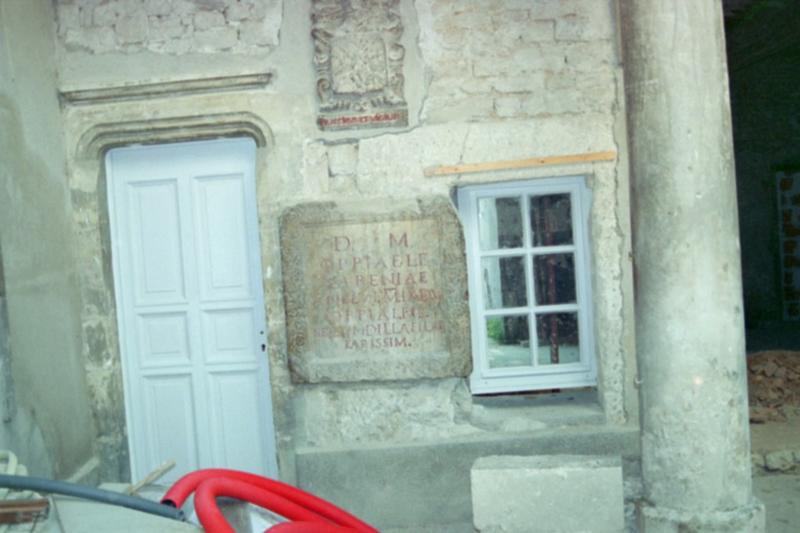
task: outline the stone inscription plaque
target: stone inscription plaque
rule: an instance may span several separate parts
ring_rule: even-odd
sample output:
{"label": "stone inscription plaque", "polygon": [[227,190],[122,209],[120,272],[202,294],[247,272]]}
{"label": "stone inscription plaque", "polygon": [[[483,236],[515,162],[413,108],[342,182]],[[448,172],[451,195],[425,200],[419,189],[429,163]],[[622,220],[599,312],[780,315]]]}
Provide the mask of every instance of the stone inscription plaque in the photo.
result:
{"label": "stone inscription plaque", "polygon": [[357,210],[345,212],[331,206],[311,208],[305,206],[291,210],[282,220],[282,239],[289,339],[289,358],[295,382],[384,380],[465,375],[469,369],[466,282],[460,229],[448,202],[428,201],[423,208],[382,215],[359,215]]}

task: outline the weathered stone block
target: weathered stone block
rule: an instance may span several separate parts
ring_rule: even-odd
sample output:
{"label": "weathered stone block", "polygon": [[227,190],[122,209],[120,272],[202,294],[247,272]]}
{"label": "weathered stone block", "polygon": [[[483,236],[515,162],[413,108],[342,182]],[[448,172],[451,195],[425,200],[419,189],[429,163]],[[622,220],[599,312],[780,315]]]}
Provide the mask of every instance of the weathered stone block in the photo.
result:
{"label": "weathered stone block", "polygon": [[92,26],[93,12],[95,6],[91,5],[81,5],[79,12],[79,23],[81,28],[86,28]]}
{"label": "weathered stone block", "polygon": [[151,37],[155,40],[164,40],[182,37],[184,31],[183,27],[177,17],[161,17],[151,16],[149,20]]}
{"label": "weathered stone block", "polygon": [[195,31],[194,36],[195,46],[202,51],[209,51],[229,49],[236,45],[238,39],[238,35],[236,29],[228,27],[219,27],[201,31]]}
{"label": "weathered stone block", "polygon": [[294,382],[343,382],[463,376],[470,370],[468,307],[465,293],[466,279],[463,237],[456,215],[448,199],[433,197],[398,206],[397,202],[340,207],[334,204],[306,204],[290,209],[281,219],[281,241],[286,304],[289,360]]}
{"label": "weathered stone block", "polygon": [[58,6],[57,12],[58,34],[62,37],[66,34],[68,29],[77,30],[80,26],[80,10],[79,6],[70,4],[62,4]]}
{"label": "weathered stone block", "polygon": [[515,96],[505,96],[496,98],[494,104],[495,112],[497,116],[502,118],[517,117],[521,114],[521,104],[522,102],[520,98]]}
{"label": "weathered stone block", "polygon": [[431,123],[442,123],[451,121],[455,119],[462,120],[471,120],[488,117],[494,110],[494,104],[493,100],[490,96],[480,95],[468,95],[451,96],[429,97],[426,101],[423,116],[426,122]]}
{"label": "weathered stone block", "polygon": [[85,44],[96,53],[104,53],[112,51],[116,49],[117,45],[115,33],[111,27],[98,27],[96,28],[89,28],[81,31]]}
{"label": "weathered stone block", "polygon": [[136,14],[126,16],[118,20],[116,24],[116,31],[118,39],[123,43],[137,43],[146,41],[148,37],[148,20],[147,16],[143,11]]}
{"label": "weathered stone block", "polygon": [[297,426],[296,438],[298,443],[304,446],[345,447],[365,443],[429,442],[463,435],[478,434],[480,430],[467,422],[467,415],[462,406],[469,404],[469,392],[463,379],[450,378],[439,380],[427,380],[409,385],[407,381],[402,384],[324,384],[299,388],[294,401],[294,416]]}
{"label": "weathered stone block", "polygon": [[256,46],[267,46],[277,44],[277,37],[276,32],[270,30],[265,21],[245,21],[240,26],[240,40],[246,44]]}
{"label": "weathered stone block", "polygon": [[237,3],[233,3],[226,8],[225,13],[227,20],[232,21],[239,21],[244,20],[248,18],[250,14],[250,10],[247,5],[236,2]]}
{"label": "weathered stone block", "polygon": [[607,69],[616,62],[615,50],[609,41],[596,41],[592,42],[582,42],[558,43],[564,47],[562,51],[566,68],[582,71],[594,71]]}
{"label": "weathered stone block", "polygon": [[263,18],[266,16],[274,16],[276,13],[280,15],[281,9],[281,2],[278,0],[245,0],[241,3],[248,5],[250,10],[250,19],[258,19]]}
{"label": "weathered stone block", "polygon": [[329,172],[330,176],[351,175],[356,173],[358,160],[358,145],[355,143],[346,143],[344,144],[332,145],[328,147],[327,154],[328,152]]}
{"label": "weathered stone block", "polygon": [[95,26],[112,26],[119,15],[119,5],[113,3],[111,4],[102,4],[96,7],[93,12],[93,21]]}
{"label": "weathered stone block", "polygon": [[555,455],[551,456],[492,456],[478,459],[472,467],[471,478],[474,525],[481,532],[508,532],[571,533],[581,532],[604,533],[618,533],[624,530],[622,467],[620,457]]}
{"label": "weathered stone block", "polygon": [[168,0],[145,0],[144,5],[145,12],[149,15],[154,16],[164,16],[169,15],[172,11],[172,2]]}
{"label": "weathered stone block", "polygon": [[761,469],[765,468],[766,464],[764,455],[760,453],[751,453],[751,464],[754,469]]}
{"label": "weathered stone block", "polygon": [[544,92],[545,76],[543,73],[532,73],[527,75],[511,76],[505,76],[491,79],[491,86],[498,92],[510,93],[533,92]]}
{"label": "weathered stone block", "polygon": [[557,40],[570,41],[588,41],[605,39],[609,39],[613,37],[613,27],[608,11],[609,11],[607,4],[605,16],[600,16],[596,17],[571,15],[557,21],[555,29],[555,36]]}
{"label": "weathered stone block", "polygon": [[225,26],[225,18],[223,14],[215,11],[199,11],[194,16],[194,25],[197,30],[206,30],[212,28],[222,27]]}
{"label": "weathered stone block", "polygon": [[774,471],[787,471],[793,468],[795,464],[794,459],[794,453],[790,450],[781,450],[765,454],[765,466],[767,470]]}

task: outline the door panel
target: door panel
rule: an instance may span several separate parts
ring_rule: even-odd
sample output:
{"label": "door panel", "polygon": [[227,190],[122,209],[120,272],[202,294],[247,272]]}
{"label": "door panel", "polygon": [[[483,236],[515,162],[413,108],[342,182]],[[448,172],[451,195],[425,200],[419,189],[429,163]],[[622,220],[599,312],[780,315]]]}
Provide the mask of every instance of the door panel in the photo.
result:
{"label": "door panel", "polygon": [[196,416],[193,403],[194,395],[191,375],[173,375],[171,376],[148,376],[142,378],[143,394],[146,403],[144,413],[146,439],[137,439],[137,443],[144,440],[145,449],[132,451],[138,454],[142,452],[147,465],[154,468],[170,458],[176,461],[175,471],[187,472],[195,469],[198,462],[195,421]]}
{"label": "door panel", "polygon": [[257,363],[257,353],[252,341],[256,336],[253,311],[250,307],[243,309],[227,309],[211,310],[203,312],[204,324],[204,339],[205,361],[210,364],[241,363]]}
{"label": "door panel", "polygon": [[185,301],[183,265],[183,259],[180,245],[181,235],[179,218],[176,180],[147,183],[135,183],[127,186],[130,219],[128,240],[134,260],[133,281],[136,287],[136,305],[150,305]]}
{"label": "door panel", "polygon": [[171,481],[191,470],[208,467],[238,467],[258,474],[277,475],[267,361],[264,349],[266,331],[255,198],[255,146],[251,140],[232,139],[168,145],[114,149],[106,156],[115,284],[133,479],[139,479],[166,460],[176,460],[177,466],[162,480]]}
{"label": "door panel", "polygon": [[214,423],[212,427],[214,454],[216,461],[228,468],[250,471],[263,471],[265,467],[262,457],[258,452],[258,442],[236,437],[246,432],[251,421],[257,421],[258,417],[250,398],[258,395],[258,384],[252,372],[246,370],[239,372],[214,373],[209,378],[211,397],[212,419]]}
{"label": "door panel", "polygon": [[142,313],[138,315],[139,333],[139,363],[141,369],[182,366],[186,367],[191,364],[189,348],[188,321],[186,312],[168,312],[164,313]]}
{"label": "door panel", "polygon": [[252,297],[249,281],[244,200],[243,175],[230,175],[219,177],[205,177],[195,180],[195,195],[197,199],[195,215],[196,225],[199,229],[198,240],[199,253],[203,260],[200,266],[200,276],[202,295],[205,300],[236,299],[247,299]]}

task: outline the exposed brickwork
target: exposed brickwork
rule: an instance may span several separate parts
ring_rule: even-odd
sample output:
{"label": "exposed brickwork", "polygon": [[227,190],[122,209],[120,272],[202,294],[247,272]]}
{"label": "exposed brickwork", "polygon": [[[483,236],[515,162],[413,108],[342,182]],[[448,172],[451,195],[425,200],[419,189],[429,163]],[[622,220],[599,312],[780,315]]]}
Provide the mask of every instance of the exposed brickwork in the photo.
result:
{"label": "exposed brickwork", "polygon": [[416,0],[421,29],[420,40],[431,79],[423,114],[431,123],[452,120],[454,116],[471,120],[520,118],[574,113],[609,112],[616,97],[613,3],[603,0],[543,0],[538,2],[477,0],[467,1],[441,0]]}
{"label": "exposed brickwork", "polygon": [[282,12],[282,0],[57,0],[58,36],[67,50],[81,50],[96,54],[111,53],[135,53],[145,51],[176,55],[188,53],[211,53],[225,51],[240,53],[255,53],[267,51],[277,45]]}

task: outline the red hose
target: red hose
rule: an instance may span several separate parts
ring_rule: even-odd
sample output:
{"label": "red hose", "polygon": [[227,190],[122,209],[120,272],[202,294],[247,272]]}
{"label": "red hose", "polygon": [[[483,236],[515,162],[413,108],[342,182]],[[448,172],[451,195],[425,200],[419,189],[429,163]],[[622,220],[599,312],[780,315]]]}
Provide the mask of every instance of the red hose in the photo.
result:
{"label": "red hose", "polygon": [[249,502],[264,508],[269,509],[290,520],[296,520],[319,525],[325,525],[330,523],[317,514],[305,508],[271,492],[257,488],[250,484],[237,480],[225,478],[213,478],[204,481],[198,486],[195,496],[195,507],[199,519],[205,530],[209,533],[235,533],[216,504],[216,498],[220,496],[230,497]]}
{"label": "red hose", "polygon": [[200,484],[209,479],[216,478],[224,478],[240,481],[251,485],[254,492],[262,489],[302,507],[338,525],[348,527],[360,533],[380,533],[376,529],[343,510],[324,500],[290,485],[274,480],[241,471],[225,469],[206,469],[189,473],[177,481],[162,498],[161,503],[168,504],[180,508],[192,492],[196,490]]}
{"label": "red hose", "polygon": [[268,533],[354,533],[356,530],[349,528],[345,528],[331,524],[326,524],[307,522],[284,522],[268,529]]}

